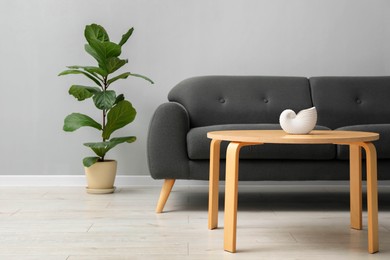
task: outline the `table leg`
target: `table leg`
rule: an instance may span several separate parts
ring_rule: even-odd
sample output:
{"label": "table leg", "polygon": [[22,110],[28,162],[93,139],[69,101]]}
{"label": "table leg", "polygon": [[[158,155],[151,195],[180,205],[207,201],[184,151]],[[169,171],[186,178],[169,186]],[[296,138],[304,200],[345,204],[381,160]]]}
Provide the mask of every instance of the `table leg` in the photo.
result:
{"label": "table leg", "polygon": [[362,228],[362,167],[361,146],[354,144],[350,144],[350,222],[351,228],[359,230],[363,229]]}
{"label": "table leg", "polygon": [[362,148],[363,146],[366,152],[367,180],[367,200],[368,222],[368,249],[369,253],[374,253],[379,251],[378,226],[378,206],[377,175],[377,156],[375,146],[371,143],[362,143]]}
{"label": "table leg", "polygon": [[231,142],[227,148],[226,163],[226,170],[225,197],[225,212],[224,219],[225,217],[224,226],[224,250],[228,251],[233,253],[236,252],[236,237],[237,215],[237,207],[238,185],[238,178],[239,156],[240,148],[244,145],[240,143]]}
{"label": "table leg", "polygon": [[219,187],[220,165],[220,146],[221,140],[212,140],[210,146],[210,158],[209,181],[209,192],[208,227],[209,229],[213,229],[217,228],[218,224],[218,205]]}

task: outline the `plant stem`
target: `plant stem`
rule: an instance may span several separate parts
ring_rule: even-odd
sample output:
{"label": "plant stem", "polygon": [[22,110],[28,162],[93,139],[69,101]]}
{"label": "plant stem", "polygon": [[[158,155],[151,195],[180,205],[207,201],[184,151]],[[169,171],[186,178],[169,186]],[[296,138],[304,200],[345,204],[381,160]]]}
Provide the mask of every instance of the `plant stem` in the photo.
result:
{"label": "plant stem", "polygon": [[[103,133],[106,126],[106,112],[107,112],[104,108],[103,110],[103,111],[102,129]],[[103,89],[104,93],[106,91],[108,87],[107,80],[108,80],[107,76],[105,77],[103,77]],[[104,161],[104,159],[105,155],[104,154],[101,158],[102,161]],[[107,141],[106,140],[103,136],[103,142]]]}
{"label": "plant stem", "polygon": [[108,82],[108,77],[107,76],[103,78],[103,83],[104,91],[107,90],[108,86],[107,80]]}
{"label": "plant stem", "polygon": [[[104,78],[103,76],[103,92],[105,92],[106,91],[108,87],[107,82],[108,79],[106,75]],[[106,125],[106,111],[107,110],[103,109],[103,125],[102,123],[103,133]],[[103,136],[103,142],[107,140],[104,137]]]}
{"label": "plant stem", "polygon": [[[103,110],[103,119],[102,122],[103,120],[102,129],[104,131],[106,124],[106,110]],[[105,141],[104,137],[103,139],[103,143]]]}

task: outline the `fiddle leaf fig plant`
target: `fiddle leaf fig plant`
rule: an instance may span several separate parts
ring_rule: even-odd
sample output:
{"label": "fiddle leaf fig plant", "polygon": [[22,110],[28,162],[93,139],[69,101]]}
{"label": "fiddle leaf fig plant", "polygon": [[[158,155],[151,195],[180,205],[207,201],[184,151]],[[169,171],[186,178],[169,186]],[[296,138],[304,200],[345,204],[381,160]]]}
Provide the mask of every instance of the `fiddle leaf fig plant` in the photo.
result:
{"label": "fiddle leaf fig plant", "polygon": [[59,76],[74,74],[78,74],[86,77],[91,81],[92,85],[87,86],[83,85],[72,85],[68,92],[79,101],[84,101],[91,98],[95,106],[101,113],[101,120],[99,123],[87,115],[79,113],[73,113],[67,116],[64,121],[63,130],[68,132],[72,132],[82,127],[93,127],[101,132],[101,141],[84,143],[84,145],[90,148],[97,155],[92,157],[87,157],[83,159],[84,166],[88,167],[99,161],[104,161],[107,152],[119,144],[124,143],[131,143],[136,140],[136,136],[112,137],[112,134],[117,130],[131,123],[136,118],[136,110],[128,100],[126,100],[124,94],[117,94],[112,88],[112,84],[118,80],[123,79],[127,79],[129,76],[141,78],[153,84],[152,80],[145,76],[129,72],[125,72],[114,76],[112,74],[116,72],[126,64],[129,60],[120,58],[122,47],[130,37],[135,29],[129,29],[122,37],[119,43],[111,42],[106,30],[101,26],[96,24],[92,24],[85,27],[84,35],[87,42],[84,47],[85,51],[93,57],[97,61],[97,66],[68,66],[66,70],[61,72]]}

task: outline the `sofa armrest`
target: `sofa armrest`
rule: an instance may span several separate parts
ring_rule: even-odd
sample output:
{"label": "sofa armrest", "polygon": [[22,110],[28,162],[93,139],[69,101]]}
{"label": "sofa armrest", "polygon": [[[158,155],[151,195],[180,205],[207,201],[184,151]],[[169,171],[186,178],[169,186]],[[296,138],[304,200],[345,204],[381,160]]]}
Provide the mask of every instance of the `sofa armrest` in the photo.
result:
{"label": "sofa armrest", "polygon": [[147,143],[147,152],[148,164],[151,176],[155,179],[189,179],[189,159],[187,153],[186,137],[189,130],[189,117],[187,111],[181,104],[174,102],[169,102],[161,105],[157,108],[150,122]]}

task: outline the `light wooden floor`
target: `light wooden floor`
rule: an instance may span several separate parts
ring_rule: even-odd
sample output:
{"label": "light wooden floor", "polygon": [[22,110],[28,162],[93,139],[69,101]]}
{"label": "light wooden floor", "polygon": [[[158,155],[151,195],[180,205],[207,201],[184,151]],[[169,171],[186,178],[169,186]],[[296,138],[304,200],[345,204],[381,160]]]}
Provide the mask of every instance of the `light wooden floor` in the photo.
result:
{"label": "light wooden floor", "polygon": [[[174,187],[163,214],[155,214],[154,209],[160,191],[160,187],[120,187],[114,195],[87,195],[82,187],[0,187],[0,260],[20,260],[31,259],[48,260],[169,259],[306,259],[390,259],[390,186],[379,186],[379,194],[380,252],[373,255],[367,253],[366,215],[364,213],[364,231],[349,230],[349,195],[347,186],[316,185],[312,186],[261,185],[257,186],[240,186],[237,240],[237,254],[223,252],[223,215],[221,209],[219,216],[220,228],[213,231],[207,230],[207,186],[181,187]],[[223,191],[219,198],[223,200]]]}

